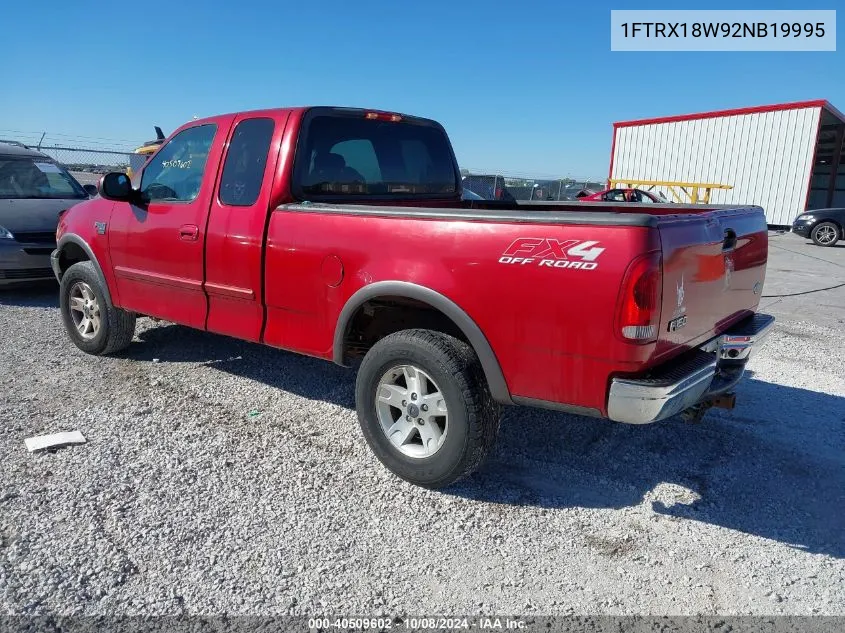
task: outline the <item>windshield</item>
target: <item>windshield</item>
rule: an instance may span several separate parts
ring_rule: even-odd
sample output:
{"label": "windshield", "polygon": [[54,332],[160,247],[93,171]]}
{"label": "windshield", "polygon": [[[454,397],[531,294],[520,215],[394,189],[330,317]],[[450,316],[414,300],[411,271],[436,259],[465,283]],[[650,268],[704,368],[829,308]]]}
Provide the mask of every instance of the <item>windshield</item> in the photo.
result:
{"label": "windshield", "polygon": [[458,191],[458,174],[449,142],[442,128],[432,123],[419,120],[386,121],[365,118],[365,112],[339,113],[313,109],[305,121],[296,160],[295,181],[298,197],[309,199],[364,196],[400,197],[431,196],[454,194]]}
{"label": "windshield", "polygon": [[48,199],[67,199],[88,198],[87,194],[79,183],[63,168],[47,159],[7,157],[0,157],[0,198],[9,199],[41,198]]}

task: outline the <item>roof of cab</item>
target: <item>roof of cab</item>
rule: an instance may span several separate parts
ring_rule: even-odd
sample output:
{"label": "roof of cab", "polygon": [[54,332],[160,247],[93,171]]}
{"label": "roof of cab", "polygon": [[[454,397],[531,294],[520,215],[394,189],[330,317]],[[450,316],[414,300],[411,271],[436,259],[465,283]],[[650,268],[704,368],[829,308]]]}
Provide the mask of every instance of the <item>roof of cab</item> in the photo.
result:
{"label": "roof of cab", "polygon": [[271,108],[251,110],[239,111],[223,113],[195,119],[184,123],[180,128],[185,126],[215,122],[225,118],[247,115],[256,116],[270,116],[297,111],[304,111],[310,109],[309,107],[283,107],[279,108]]}
{"label": "roof of cab", "polygon": [[387,114],[398,114],[404,120],[429,121],[435,121],[432,119],[403,113],[372,108],[340,106],[299,106],[272,108],[230,112],[196,119],[184,123],[181,127],[192,125],[216,122],[223,118],[248,115],[254,117],[279,115],[283,113],[288,113],[292,114],[296,113],[303,114],[308,111],[317,109],[322,110],[336,110],[342,112],[375,112]]}
{"label": "roof of cab", "polygon": [[0,155],[6,156],[27,157],[44,159],[52,161],[52,158],[42,153],[32,149],[6,143],[0,142]]}

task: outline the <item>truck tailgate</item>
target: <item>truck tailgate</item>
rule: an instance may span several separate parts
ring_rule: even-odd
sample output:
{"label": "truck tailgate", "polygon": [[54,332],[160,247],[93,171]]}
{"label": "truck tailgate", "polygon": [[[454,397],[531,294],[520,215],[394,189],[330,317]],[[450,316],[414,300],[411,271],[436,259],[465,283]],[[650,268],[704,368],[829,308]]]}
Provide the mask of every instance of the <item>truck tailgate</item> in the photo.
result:
{"label": "truck tailgate", "polygon": [[663,216],[659,225],[663,260],[663,292],[660,328],[654,362],[676,353],[682,348],[695,346],[718,334],[756,310],[762,292],[768,248],[768,235],[764,212],[758,206],[728,211],[713,210],[693,215],[677,216]]}

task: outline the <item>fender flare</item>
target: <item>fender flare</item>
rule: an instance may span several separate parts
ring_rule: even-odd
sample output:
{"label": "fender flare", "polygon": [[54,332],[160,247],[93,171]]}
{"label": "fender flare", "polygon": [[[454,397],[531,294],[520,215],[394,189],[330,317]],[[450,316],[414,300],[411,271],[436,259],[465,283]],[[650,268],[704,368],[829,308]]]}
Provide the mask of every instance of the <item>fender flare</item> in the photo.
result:
{"label": "fender flare", "polygon": [[[106,302],[109,307],[113,307],[113,303],[111,297],[109,287],[98,260],[89,245],[83,238],[76,234],[72,233],[66,233],[60,238],[55,251],[57,258],[67,244],[73,244],[81,248],[85,253],[89,260],[93,265],[97,273],[101,280]],[[58,262],[56,262],[55,269],[57,279],[61,281],[60,271],[58,268]]]}
{"label": "fender flare", "polygon": [[481,330],[465,311],[449,298],[432,289],[409,282],[395,281],[383,281],[368,285],[358,290],[347,300],[338,317],[334,334],[333,349],[333,361],[339,365],[344,366],[344,339],[347,328],[354,314],[366,301],[386,296],[397,296],[421,301],[440,311],[454,322],[462,332],[478,356],[493,398],[501,404],[513,404],[501,367],[489,342]]}

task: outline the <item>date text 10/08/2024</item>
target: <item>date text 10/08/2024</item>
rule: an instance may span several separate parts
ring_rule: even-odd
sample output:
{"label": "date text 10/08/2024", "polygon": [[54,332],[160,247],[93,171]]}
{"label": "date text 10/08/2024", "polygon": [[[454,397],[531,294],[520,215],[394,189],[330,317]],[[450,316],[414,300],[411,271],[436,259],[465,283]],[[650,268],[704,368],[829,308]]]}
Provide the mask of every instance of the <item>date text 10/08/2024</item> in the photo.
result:
{"label": "date text 10/08/2024", "polygon": [[308,625],[309,630],[384,630],[388,629],[429,630],[519,630],[527,628],[526,622],[518,619],[493,617],[471,618],[413,617],[402,619],[380,618],[324,618],[309,618]]}
{"label": "date text 10/08/2024", "polygon": [[812,37],[821,38],[825,37],[825,22],[812,23],[778,23],[754,22],[750,23],[738,22],[696,22],[692,23],[680,22],[625,22],[620,25],[625,38],[709,38],[761,38],[780,37],[785,38]]}

